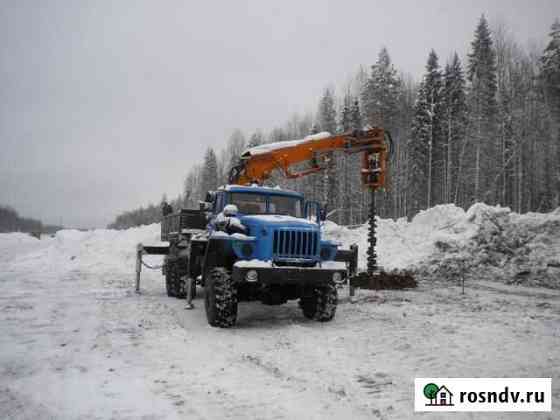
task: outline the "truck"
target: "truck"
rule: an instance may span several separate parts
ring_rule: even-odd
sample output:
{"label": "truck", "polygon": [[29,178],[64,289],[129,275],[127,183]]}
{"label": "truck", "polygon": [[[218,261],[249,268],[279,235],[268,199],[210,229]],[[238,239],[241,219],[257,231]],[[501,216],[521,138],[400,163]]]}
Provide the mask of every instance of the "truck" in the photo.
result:
{"label": "truck", "polygon": [[[384,187],[387,158],[389,147],[384,130],[376,128],[366,131],[355,131],[339,135],[320,133],[299,140],[267,144],[249,149],[242,154],[238,164],[232,168],[228,184],[206,194],[198,209],[181,209],[164,217],[161,226],[161,240],[168,242],[169,246],[159,247],[137,246],[137,280],[136,287],[138,292],[143,254],[164,254],[163,271],[168,297],[187,298],[188,306],[197,293],[197,285],[204,290],[204,304],[208,322],[211,326],[226,328],[234,326],[237,319],[238,303],[244,301],[258,301],[268,305],[279,305],[291,300],[298,300],[303,316],[321,322],[331,321],[335,316],[338,300],[337,288],[347,282],[363,287],[385,278],[392,282],[393,276],[378,276],[375,249],[375,190]],[[371,191],[368,272],[358,274],[358,249],[355,244],[348,249],[341,249],[337,243],[324,238],[322,227],[326,213],[318,201],[306,201],[302,193],[265,185],[273,172],[279,171],[289,178],[297,178],[326,169],[331,161],[332,154],[338,151],[363,154],[361,173],[362,184]]]}
{"label": "truck", "polygon": [[323,322],[333,320],[337,305],[337,286],[345,282],[349,271],[356,266],[357,250],[339,254],[337,243],[322,238],[321,225],[321,213],[319,202],[305,201],[302,194],[292,191],[253,184],[249,186],[227,185],[207,194],[207,198],[199,210],[181,210],[165,217],[162,223],[162,240],[170,242],[169,249],[164,258],[163,270],[168,296],[180,298],[195,297],[197,284],[204,289],[204,303],[208,324],[219,327],[232,327],[236,321],[239,301],[258,301],[268,305],[279,305],[297,298],[304,317]]}

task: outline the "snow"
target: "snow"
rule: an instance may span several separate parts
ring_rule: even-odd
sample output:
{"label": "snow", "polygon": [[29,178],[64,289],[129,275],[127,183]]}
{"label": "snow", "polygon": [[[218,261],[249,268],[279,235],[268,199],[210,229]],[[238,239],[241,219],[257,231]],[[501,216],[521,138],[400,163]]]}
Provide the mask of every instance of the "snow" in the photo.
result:
{"label": "snow", "polygon": [[321,263],[321,269],[336,270],[346,270],[346,264],[345,262],[335,261],[325,261]]}
{"label": "snow", "polygon": [[[490,281],[472,275],[465,280],[465,295],[457,283],[440,274],[420,282],[418,289],[402,291],[359,291],[351,304],[346,289],[340,289],[337,315],[331,323],[317,323],[303,318],[296,301],[280,306],[268,306],[255,302],[240,304],[237,327],[225,330],[207,326],[202,296],[194,300],[195,310],[184,311],[185,301],[166,297],[161,272],[142,269],[142,294],[133,293],[136,243],[159,244],[159,224],[126,230],[60,231],[55,237],[38,240],[21,234],[0,234],[0,403],[3,418],[107,419],[112,418],[196,419],[298,418],[413,419],[412,385],[415,377],[552,377],[555,384],[560,378],[560,290]],[[496,262],[506,275],[518,264],[538,278],[538,270],[553,270],[560,254],[560,212],[518,215],[505,208],[476,205],[466,212],[453,206],[439,206],[421,213],[411,221],[379,220],[379,256],[385,266],[425,270],[449,265],[462,253],[473,261],[468,270],[497,270]],[[366,226],[351,230],[327,222],[328,236],[347,244],[360,243],[360,265],[364,265]],[[560,410],[559,393],[553,393],[553,412]],[[145,256],[147,264],[160,264],[160,256]],[[551,413],[533,413],[531,418],[552,419]],[[477,413],[476,419],[495,419],[493,413]],[[466,413],[454,413],[454,419],[472,418]],[[512,413],[503,413],[502,418],[520,418]]]}
{"label": "snow", "polygon": [[263,215],[255,215],[245,216],[243,220],[256,220],[267,223],[278,224],[287,224],[310,225],[317,226],[317,223],[315,221],[303,218],[297,218],[292,216],[286,215],[279,215],[265,214]]}
{"label": "snow", "polygon": [[236,205],[233,204],[229,204],[225,206],[222,213],[226,216],[233,216],[237,214],[238,213],[238,209]]}
{"label": "snow", "polygon": [[242,268],[268,268],[272,267],[272,262],[270,261],[265,261],[254,259],[250,260],[238,261],[234,264],[235,267]]}
{"label": "snow", "polygon": [[[273,265],[271,261],[263,261],[255,259],[249,260],[237,261],[234,265],[239,268],[271,268]],[[318,270],[322,269],[335,270],[346,270],[346,263],[342,262],[330,261],[326,261],[322,262],[320,266],[306,268],[306,270]],[[288,266],[284,266],[281,268],[295,268]]]}
{"label": "snow", "polygon": [[227,233],[222,231],[213,231],[210,237],[215,239],[218,238],[228,238],[231,236]]}
{"label": "snow", "polygon": [[241,233],[235,233],[231,235],[231,237],[238,240],[242,240],[251,241],[255,240],[255,237],[246,235]]}
{"label": "snow", "polygon": [[[251,188],[257,188],[266,192],[275,193],[281,192],[282,193],[287,193],[295,195],[301,196],[301,194],[293,190],[282,188],[277,185],[273,187],[255,184],[251,184]],[[238,188],[242,189],[246,189],[247,187],[246,185],[230,184],[226,186],[219,187],[220,190],[229,191],[234,190]]]}
{"label": "snow", "polygon": [[321,132],[316,134],[310,135],[303,139],[284,141],[269,143],[253,147],[243,152],[242,157],[254,156],[271,152],[280,149],[288,147],[293,147],[309,141],[319,140],[327,138],[332,135],[328,132]]}

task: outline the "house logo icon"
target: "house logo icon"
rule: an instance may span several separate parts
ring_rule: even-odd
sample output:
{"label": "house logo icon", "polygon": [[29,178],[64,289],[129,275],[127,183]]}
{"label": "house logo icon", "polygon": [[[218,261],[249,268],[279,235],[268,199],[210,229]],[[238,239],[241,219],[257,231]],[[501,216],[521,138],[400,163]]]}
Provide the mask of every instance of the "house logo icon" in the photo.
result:
{"label": "house logo icon", "polygon": [[454,405],[452,401],[453,394],[445,385],[439,386],[433,383],[429,383],[423,387],[423,392],[424,396],[430,401],[424,405],[428,406],[452,406]]}

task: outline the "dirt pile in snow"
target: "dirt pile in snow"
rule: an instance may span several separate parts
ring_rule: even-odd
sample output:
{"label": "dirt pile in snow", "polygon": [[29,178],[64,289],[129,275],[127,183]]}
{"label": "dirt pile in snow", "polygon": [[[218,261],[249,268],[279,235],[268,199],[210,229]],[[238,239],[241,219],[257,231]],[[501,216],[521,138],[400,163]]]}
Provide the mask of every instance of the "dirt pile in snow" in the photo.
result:
{"label": "dirt pile in snow", "polygon": [[[550,213],[530,213],[522,215],[513,212],[507,208],[476,203],[467,212],[453,205],[441,205],[421,212],[409,222],[404,219],[396,220],[378,219],[378,244],[377,249],[380,265],[387,269],[406,269],[414,272],[417,277],[438,280],[456,280],[473,278],[560,288],[560,209]],[[348,229],[329,222],[326,226],[326,236],[347,246],[356,242],[359,246],[359,267],[366,268],[367,224],[354,229]]]}
{"label": "dirt pile in snow", "polygon": [[429,258],[416,266],[415,270],[420,276],[441,279],[457,279],[464,275],[466,280],[471,279],[497,280],[510,284],[520,284],[560,288],[560,209],[548,214],[532,213],[521,215],[512,212],[507,208],[491,207],[476,203],[466,214],[466,222],[477,226],[474,234],[467,240],[439,240],[434,243],[436,250]]}

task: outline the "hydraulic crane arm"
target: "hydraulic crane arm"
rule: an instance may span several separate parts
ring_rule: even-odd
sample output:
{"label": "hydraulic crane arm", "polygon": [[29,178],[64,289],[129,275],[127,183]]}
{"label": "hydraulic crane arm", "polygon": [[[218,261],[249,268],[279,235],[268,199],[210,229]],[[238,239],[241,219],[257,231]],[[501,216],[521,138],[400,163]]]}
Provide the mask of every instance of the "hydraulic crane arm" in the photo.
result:
{"label": "hydraulic crane arm", "polygon": [[[270,177],[275,170],[279,170],[288,178],[298,178],[325,169],[333,152],[342,152],[348,154],[362,153],[362,163],[361,174],[362,184],[368,187],[373,191],[385,186],[386,169],[390,143],[386,142],[386,136],[390,141],[390,137],[382,128],[373,128],[366,131],[357,130],[339,135],[331,135],[327,133],[321,133],[309,136],[301,140],[290,141],[267,144],[249,149],[242,155],[239,164],[232,169],[229,180],[231,184],[247,185],[253,183],[261,184]],[[294,171],[294,165],[308,164],[307,168]]]}

